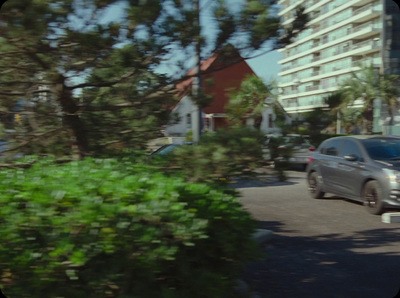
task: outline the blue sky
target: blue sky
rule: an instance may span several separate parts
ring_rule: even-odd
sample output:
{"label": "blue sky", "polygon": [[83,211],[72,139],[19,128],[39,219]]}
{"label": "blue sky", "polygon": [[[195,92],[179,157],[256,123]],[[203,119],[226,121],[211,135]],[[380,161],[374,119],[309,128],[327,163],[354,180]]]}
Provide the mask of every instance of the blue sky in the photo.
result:
{"label": "blue sky", "polygon": [[[264,47],[265,54],[257,56],[257,52],[252,55],[258,57],[251,59],[247,60],[247,62],[254,72],[266,82],[269,82],[275,79],[277,79],[277,75],[280,70],[280,66],[278,63],[282,56],[282,54],[277,51],[267,52]],[[203,35],[212,38],[214,30],[214,25],[212,19],[210,15],[212,5],[207,5],[207,3],[213,3],[210,1],[204,1],[200,1],[202,11],[201,18],[202,31]],[[107,22],[122,17],[124,13],[124,9],[128,6],[122,1],[115,5],[104,14],[104,21]],[[238,5],[232,5],[235,7],[239,7],[242,0],[230,0]],[[167,62],[165,67],[162,68],[162,72],[168,72],[169,67]],[[260,52],[262,53],[262,49]]]}
{"label": "blue sky", "polygon": [[247,62],[254,72],[266,82],[269,82],[277,78],[277,74],[279,73],[281,68],[278,62],[281,58],[282,54],[277,51],[273,51],[261,56],[251,59],[250,58]]}
{"label": "blue sky", "polygon": [[[268,48],[264,46],[263,49],[252,54],[255,58],[247,60],[247,62],[256,74],[260,77],[266,82],[269,82],[273,80],[277,79],[277,75],[280,71],[281,68],[278,62],[281,58],[283,54],[276,51],[268,51]],[[207,5],[207,3],[212,3],[212,1],[200,0],[201,16],[202,34],[207,37],[211,39],[215,33],[214,22],[211,13],[212,9],[212,5]],[[242,0],[230,0],[231,6],[234,8],[239,8],[243,2]],[[278,6],[274,6],[271,11],[273,15],[278,14]],[[266,54],[261,55],[264,51]],[[260,56],[257,54],[260,53]]]}

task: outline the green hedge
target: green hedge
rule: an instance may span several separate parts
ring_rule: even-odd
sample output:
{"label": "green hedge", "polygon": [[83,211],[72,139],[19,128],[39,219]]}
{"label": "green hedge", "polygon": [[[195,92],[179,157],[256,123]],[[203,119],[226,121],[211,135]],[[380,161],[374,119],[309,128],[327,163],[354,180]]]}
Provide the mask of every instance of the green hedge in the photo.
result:
{"label": "green hedge", "polygon": [[264,160],[262,156],[262,150],[261,141],[263,137],[262,133],[254,129],[246,127],[235,128],[220,130],[215,133],[204,134],[197,145],[189,146],[182,146],[174,151],[170,160],[170,165],[180,168],[184,176],[188,181],[215,182],[226,181],[227,177],[246,175],[255,175],[254,171],[259,168],[264,164]]}
{"label": "green hedge", "polygon": [[51,160],[38,162],[30,169],[9,169],[0,171],[0,286],[8,297],[67,297],[229,297],[233,283],[244,263],[252,258],[256,250],[251,236],[256,224],[238,202],[236,193],[205,184],[196,183],[188,184],[183,179],[163,176],[156,168],[138,164],[127,159],[87,159],[83,161],[60,164],[56,164]]}

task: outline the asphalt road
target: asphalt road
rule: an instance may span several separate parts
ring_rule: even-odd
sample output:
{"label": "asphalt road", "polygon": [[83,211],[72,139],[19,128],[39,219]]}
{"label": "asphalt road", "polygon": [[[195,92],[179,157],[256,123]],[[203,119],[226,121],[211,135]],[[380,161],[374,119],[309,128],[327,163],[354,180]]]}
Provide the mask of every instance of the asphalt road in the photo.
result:
{"label": "asphalt road", "polygon": [[271,241],[262,246],[266,257],[260,261],[249,265],[243,277],[252,289],[262,297],[302,297],[379,298],[394,297],[400,288],[400,223],[392,224],[382,223],[381,216],[369,215],[362,205],[336,197],[330,196],[322,200],[314,200],[308,196],[304,172],[291,171],[287,182],[250,183],[238,184],[238,188],[242,194],[242,203],[258,222],[261,228],[272,230],[274,234]]}

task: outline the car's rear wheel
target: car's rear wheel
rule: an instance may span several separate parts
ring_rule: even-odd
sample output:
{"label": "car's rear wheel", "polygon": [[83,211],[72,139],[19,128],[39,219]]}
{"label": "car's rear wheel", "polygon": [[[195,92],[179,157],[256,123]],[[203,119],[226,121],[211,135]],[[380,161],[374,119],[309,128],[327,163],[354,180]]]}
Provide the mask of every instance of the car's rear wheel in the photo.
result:
{"label": "car's rear wheel", "polygon": [[377,181],[370,181],[366,183],[366,184],[363,191],[363,202],[369,213],[376,215],[379,215],[383,213],[385,208],[382,199],[382,189]]}
{"label": "car's rear wheel", "polygon": [[308,179],[308,189],[310,194],[312,198],[316,199],[320,199],[324,197],[325,193],[321,190],[321,187],[318,178],[318,174],[315,172],[313,172],[309,174]]}

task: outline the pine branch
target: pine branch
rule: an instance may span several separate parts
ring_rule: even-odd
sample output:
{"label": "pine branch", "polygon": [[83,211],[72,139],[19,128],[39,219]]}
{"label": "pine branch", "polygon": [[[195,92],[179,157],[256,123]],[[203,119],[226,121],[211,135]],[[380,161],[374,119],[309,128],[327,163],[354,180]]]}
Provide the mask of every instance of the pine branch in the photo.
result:
{"label": "pine branch", "polygon": [[12,164],[4,163],[0,163],[0,168],[26,168],[24,169],[32,167],[35,163],[35,162],[31,163],[26,163]]}
{"label": "pine branch", "polygon": [[26,95],[26,93],[20,92],[6,92],[0,91],[0,95],[7,96],[22,96]]}
{"label": "pine branch", "polygon": [[93,87],[111,87],[117,84],[121,83],[125,80],[131,77],[137,72],[134,71],[132,71],[125,74],[118,79],[116,80],[105,82],[92,82],[94,83],[88,82],[72,86],[67,86],[66,89],[71,90],[82,88]]}

